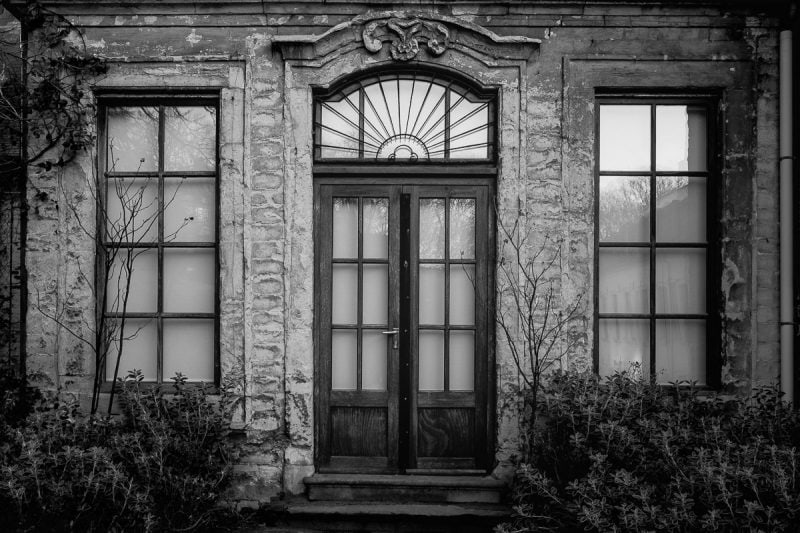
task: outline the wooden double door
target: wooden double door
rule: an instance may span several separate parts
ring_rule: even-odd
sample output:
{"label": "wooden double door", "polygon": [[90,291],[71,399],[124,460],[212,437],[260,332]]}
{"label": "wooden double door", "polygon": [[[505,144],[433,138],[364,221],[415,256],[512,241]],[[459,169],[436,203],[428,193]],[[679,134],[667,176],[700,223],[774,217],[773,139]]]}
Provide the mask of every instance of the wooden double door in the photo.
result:
{"label": "wooden double door", "polygon": [[493,364],[491,341],[491,275],[493,223],[490,214],[491,183],[450,183],[362,184],[317,183],[315,200],[317,261],[316,344],[317,465],[320,472],[418,473],[483,470],[490,467]]}

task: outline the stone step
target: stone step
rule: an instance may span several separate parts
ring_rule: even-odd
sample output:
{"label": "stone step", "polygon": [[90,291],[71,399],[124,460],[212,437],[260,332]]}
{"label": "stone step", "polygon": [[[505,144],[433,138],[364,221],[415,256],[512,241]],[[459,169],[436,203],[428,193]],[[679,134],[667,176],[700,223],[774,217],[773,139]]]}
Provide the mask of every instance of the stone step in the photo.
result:
{"label": "stone step", "polygon": [[511,510],[506,506],[498,504],[474,503],[393,503],[378,501],[311,501],[306,498],[294,498],[273,503],[261,509],[266,522],[261,526],[245,529],[246,533],[293,533],[346,532],[427,533],[474,533],[491,532],[494,526],[510,516]]}
{"label": "stone step", "polygon": [[309,501],[335,501],[339,502],[354,501],[405,503],[479,503],[500,504],[506,486],[503,481],[487,476],[378,475],[328,474],[316,474],[304,479]]}

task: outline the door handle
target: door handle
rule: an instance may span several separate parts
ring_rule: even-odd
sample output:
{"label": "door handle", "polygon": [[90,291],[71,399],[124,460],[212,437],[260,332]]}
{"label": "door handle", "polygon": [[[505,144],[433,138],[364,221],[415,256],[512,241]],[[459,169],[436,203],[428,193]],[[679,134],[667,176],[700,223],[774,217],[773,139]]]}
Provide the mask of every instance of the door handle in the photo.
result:
{"label": "door handle", "polygon": [[399,328],[396,327],[389,331],[382,331],[381,333],[385,335],[392,335],[393,337],[393,342],[392,346],[394,350],[398,349]]}

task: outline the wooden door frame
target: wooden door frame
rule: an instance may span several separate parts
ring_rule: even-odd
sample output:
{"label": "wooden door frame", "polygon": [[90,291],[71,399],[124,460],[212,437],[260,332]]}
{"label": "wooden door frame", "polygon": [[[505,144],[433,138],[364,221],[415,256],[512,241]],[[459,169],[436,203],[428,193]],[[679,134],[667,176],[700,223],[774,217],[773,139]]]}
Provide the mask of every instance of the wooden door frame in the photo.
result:
{"label": "wooden door frame", "polygon": [[[323,387],[329,385],[330,365],[321,348],[327,337],[323,331],[320,304],[322,296],[318,283],[321,279],[323,260],[320,250],[326,236],[330,239],[330,229],[322,224],[321,187],[328,185],[350,187],[384,186],[389,187],[418,186],[476,186],[487,187],[485,228],[476,228],[476,235],[485,235],[485,245],[489,253],[486,271],[487,295],[475,305],[485,307],[485,356],[481,359],[478,344],[475,357],[482,360],[485,375],[475,374],[476,403],[476,428],[482,419],[486,424],[480,437],[483,442],[477,453],[475,470],[489,471],[494,465],[496,394],[495,331],[495,293],[494,270],[496,246],[494,200],[497,171],[494,167],[461,166],[415,165],[392,166],[372,165],[336,165],[318,169],[314,181],[314,239],[315,253],[314,274],[317,286],[314,297],[314,368],[315,422],[314,426],[315,462],[318,471],[366,471],[344,462],[338,465],[330,465],[330,440],[330,430],[327,426],[330,406]],[[404,470],[416,460],[416,443],[412,446],[405,441],[409,456],[399,460],[400,469]],[[407,415],[399,407],[397,420],[417,411],[414,404]],[[411,368],[411,386],[415,387],[416,379]],[[390,472],[376,463],[375,471]],[[415,416],[408,423],[409,428],[413,427]],[[400,434],[396,446],[405,438]],[[408,468],[411,474],[420,469]],[[405,439],[413,438],[414,432]]]}

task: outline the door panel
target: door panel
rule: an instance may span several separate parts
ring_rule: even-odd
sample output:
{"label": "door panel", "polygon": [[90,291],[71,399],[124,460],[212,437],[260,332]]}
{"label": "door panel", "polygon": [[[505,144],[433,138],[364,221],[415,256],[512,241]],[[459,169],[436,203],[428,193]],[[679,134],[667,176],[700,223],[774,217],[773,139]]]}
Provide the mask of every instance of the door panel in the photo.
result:
{"label": "door panel", "polygon": [[488,259],[491,254],[488,240],[488,186],[417,186],[410,191],[410,303],[409,319],[411,330],[409,347],[412,372],[410,418],[409,466],[416,469],[483,468],[487,467],[486,438],[487,390],[490,385],[487,369],[489,318],[486,305],[478,305],[478,301],[489,302]]}
{"label": "door panel", "polygon": [[489,371],[489,278],[491,221],[488,213],[489,185],[338,185],[318,185],[316,216],[319,289],[317,299],[317,427],[318,463],[321,471],[401,473],[410,469],[472,469],[488,467],[488,392],[492,379]]}
{"label": "door panel", "polygon": [[320,187],[317,210],[318,294],[318,329],[317,340],[320,352],[317,369],[318,439],[319,458],[322,469],[346,471],[396,472],[398,467],[398,360],[393,336],[384,334],[399,322],[397,301],[399,188],[379,186],[367,187]]}

